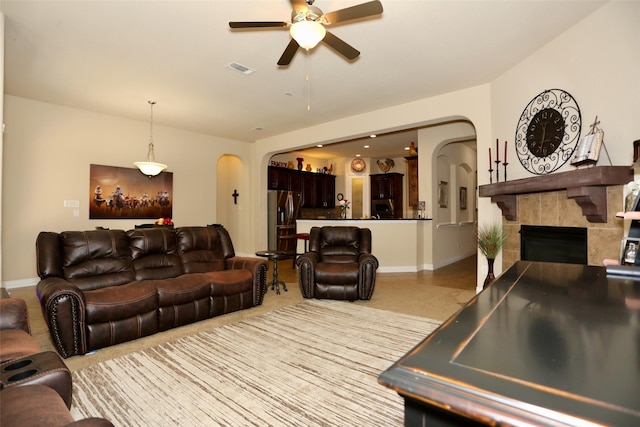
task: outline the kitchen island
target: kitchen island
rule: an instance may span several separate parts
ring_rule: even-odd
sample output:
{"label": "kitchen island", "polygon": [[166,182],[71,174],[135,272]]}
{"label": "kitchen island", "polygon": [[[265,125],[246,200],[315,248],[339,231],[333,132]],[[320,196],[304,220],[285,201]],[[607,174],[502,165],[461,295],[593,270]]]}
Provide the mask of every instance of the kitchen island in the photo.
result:
{"label": "kitchen island", "polygon": [[[312,227],[333,226],[353,226],[372,229],[372,252],[379,262],[378,272],[417,272],[425,269],[432,270],[433,266],[424,261],[431,259],[432,219],[297,219],[297,233],[308,233]],[[304,253],[304,242],[298,241],[297,253]]]}

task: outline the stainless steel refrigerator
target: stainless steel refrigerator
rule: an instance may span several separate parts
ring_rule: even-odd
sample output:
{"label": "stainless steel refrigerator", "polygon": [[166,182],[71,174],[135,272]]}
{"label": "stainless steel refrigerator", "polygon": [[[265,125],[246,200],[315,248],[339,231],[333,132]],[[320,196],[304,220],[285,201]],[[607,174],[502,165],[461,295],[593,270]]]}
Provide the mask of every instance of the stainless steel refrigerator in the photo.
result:
{"label": "stainless steel refrigerator", "polygon": [[285,251],[293,256],[296,251],[297,239],[295,238],[296,230],[296,220],[299,216],[301,200],[301,196],[300,192],[272,190],[268,190],[268,249]]}

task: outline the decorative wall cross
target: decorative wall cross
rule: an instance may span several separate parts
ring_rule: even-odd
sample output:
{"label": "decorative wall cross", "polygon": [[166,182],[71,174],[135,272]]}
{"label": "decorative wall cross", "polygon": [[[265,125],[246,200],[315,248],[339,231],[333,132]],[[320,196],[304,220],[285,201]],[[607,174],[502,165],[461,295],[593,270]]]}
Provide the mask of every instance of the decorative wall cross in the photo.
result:
{"label": "decorative wall cross", "polygon": [[234,199],[234,204],[237,204],[237,199],[239,196],[239,194],[235,188],[234,190],[234,194],[233,192],[232,196]]}

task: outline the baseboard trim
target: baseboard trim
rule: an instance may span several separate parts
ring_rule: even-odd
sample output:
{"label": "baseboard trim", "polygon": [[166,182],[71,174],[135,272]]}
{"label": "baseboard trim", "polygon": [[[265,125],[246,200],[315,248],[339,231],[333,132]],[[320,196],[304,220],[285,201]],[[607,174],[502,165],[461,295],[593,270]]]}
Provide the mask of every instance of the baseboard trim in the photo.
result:
{"label": "baseboard trim", "polygon": [[12,289],[28,287],[32,286],[36,286],[40,279],[36,277],[36,278],[21,279],[17,280],[7,281],[3,281],[2,284],[6,289]]}

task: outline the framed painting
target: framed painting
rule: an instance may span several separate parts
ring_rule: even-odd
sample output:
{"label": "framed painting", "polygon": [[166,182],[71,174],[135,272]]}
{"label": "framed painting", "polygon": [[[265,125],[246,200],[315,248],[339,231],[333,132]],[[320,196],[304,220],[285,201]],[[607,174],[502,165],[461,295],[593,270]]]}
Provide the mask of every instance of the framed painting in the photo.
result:
{"label": "framed painting", "polygon": [[439,183],[438,192],[438,206],[441,208],[447,208],[448,206],[448,182],[444,181],[440,181]]}
{"label": "framed painting", "polygon": [[467,188],[465,187],[460,187],[459,201],[460,205],[460,209],[465,210],[467,209]]}
{"label": "framed painting", "polygon": [[172,218],[173,176],[172,172],[161,172],[158,176],[148,177],[135,168],[127,168],[90,164],[89,194],[89,219],[133,219]]}

